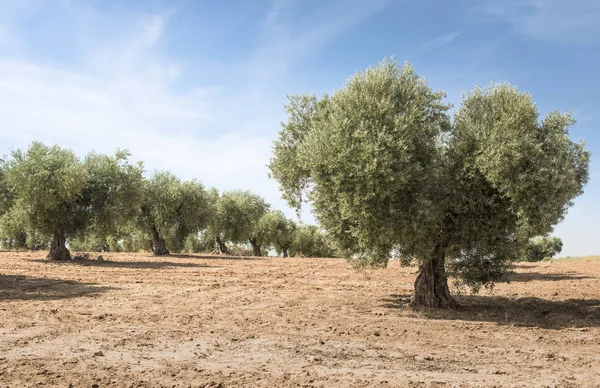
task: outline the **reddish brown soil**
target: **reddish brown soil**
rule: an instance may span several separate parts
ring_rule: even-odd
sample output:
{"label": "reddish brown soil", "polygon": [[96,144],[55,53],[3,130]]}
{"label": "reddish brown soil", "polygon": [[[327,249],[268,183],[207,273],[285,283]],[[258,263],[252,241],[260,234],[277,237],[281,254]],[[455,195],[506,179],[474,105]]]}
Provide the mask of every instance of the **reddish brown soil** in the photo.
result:
{"label": "reddish brown soil", "polygon": [[512,282],[474,296],[458,296],[462,308],[457,311],[411,310],[407,304],[416,268],[400,268],[395,262],[388,269],[362,273],[355,272],[341,259],[243,259],[190,256],[151,257],[140,254],[105,254],[106,262],[84,261],[57,264],[44,259],[44,253],[1,253],[0,258],[0,386],[147,387],[323,386],[332,387],[361,386],[542,386],[559,387],[600,386],[600,259],[586,259],[518,265]]}

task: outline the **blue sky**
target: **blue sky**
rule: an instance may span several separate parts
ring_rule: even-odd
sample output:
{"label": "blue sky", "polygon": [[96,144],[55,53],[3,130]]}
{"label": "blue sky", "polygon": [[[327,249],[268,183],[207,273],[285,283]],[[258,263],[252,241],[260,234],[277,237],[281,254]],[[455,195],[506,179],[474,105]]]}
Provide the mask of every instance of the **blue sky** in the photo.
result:
{"label": "blue sky", "polygon": [[[75,0],[0,0],[0,153],[27,146],[33,139],[69,147],[82,156],[92,150],[111,152],[118,147],[130,149],[136,159],[143,160],[148,171],[165,168],[186,179],[194,178],[223,190],[242,188],[253,190],[292,216],[293,212],[280,199],[276,183],[266,176],[272,141],[285,117],[283,109],[287,94],[332,92],[357,70],[393,55],[399,62],[410,61],[431,86],[448,92],[448,102],[459,103],[463,91],[495,81],[508,81],[533,95],[541,114],[555,109],[572,111],[579,122],[571,129],[572,138],[585,140],[592,153],[591,180],[555,233],[564,240],[563,256],[600,254],[600,234],[597,222],[600,217],[600,133],[600,80],[597,69],[600,58],[600,1],[516,0],[327,1],[299,0],[216,1],[170,0],[93,1]],[[312,222],[311,214],[303,213],[303,221]]]}

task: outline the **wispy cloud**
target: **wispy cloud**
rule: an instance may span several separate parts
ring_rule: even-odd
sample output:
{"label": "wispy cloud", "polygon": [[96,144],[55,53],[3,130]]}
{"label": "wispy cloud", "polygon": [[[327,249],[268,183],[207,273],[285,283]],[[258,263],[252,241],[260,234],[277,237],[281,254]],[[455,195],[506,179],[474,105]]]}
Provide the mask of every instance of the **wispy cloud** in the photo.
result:
{"label": "wispy cloud", "polygon": [[518,33],[537,39],[551,39],[566,43],[597,43],[600,32],[600,2],[596,0],[580,0],[574,1],[552,0],[507,0],[503,1],[493,1],[467,2],[473,12],[484,18],[490,18],[494,20],[500,20],[510,23]]}
{"label": "wispy cloud", "polygon": [[[116,147],[128,148],[137,160],[144,160],[147,170],[168,169],[185,179],[198,178],[208,186],[215,186],[222,190],[238,188],[250,189],[262,195],[276,207],[285,209],[275,182],[268,179],[266,166],[271,155],[271,143],[283,118],[283,108],[285,75],[300,61],[323,48],[338,36],[380,9],[380,4],[365,6],[359,1],[346,10],[321,8],[298,24],[289,24],[285,17],[294,5],[291,1],[275,1],[260,26],[265,30],[264,40],[249,58],[243,58],[215,76],[225,84],[191,84],[186,81],[185,68],[161,51],[161,45],[168,34],[170,13],[126,15],[123,20],[101,14],[85,3],[72,0],[52,4],[53,11],[77,21],[61,27],[79,39],[75,57],[65,61],[50,61],[34,56],[26,50],[13,57],[0,57],[0,115],[3,119],[0,135],[0,154],[15,148],[25,148],[33,139],[69,147],[82,156],[93,149],[102,152],[112,152]],[[4,24],[8,20],[28,19],[22,13],[43,11],[44,3],[37,3],[35,9],[24,7],[12,10],[9,18],[6,10],[0,12],[0,35],[0,49],[17,36],[27,26]],[[103,33],[107,24],[114,27],[107,35]],[[226,79],[230,73],[236,76],[235,80]]]}
{"label": "wispy cloud", "polygon": [[444,34],[436,37],[424,43],[418,48],[421,53],[425,53],[436,49],[451,42],[462,34],[459,32],[449,32],[451,33]]}
{"label": "wispy cloud", "polygon": [[390,0],[375,0],[368,2],[352,0],[330,2],[313,9],[311,13],[303,15],[296,15],[293,21],[283,15],[294,13],[294,3],[290,0],[274,0],[263,25],[263,32],[268,38],[262,47],[256,50],[249,63],[255,77],[259,79],[270,78],[281,76],[292,67],[318,52],[330,44],[342,34],[378,13],[390,4]]}

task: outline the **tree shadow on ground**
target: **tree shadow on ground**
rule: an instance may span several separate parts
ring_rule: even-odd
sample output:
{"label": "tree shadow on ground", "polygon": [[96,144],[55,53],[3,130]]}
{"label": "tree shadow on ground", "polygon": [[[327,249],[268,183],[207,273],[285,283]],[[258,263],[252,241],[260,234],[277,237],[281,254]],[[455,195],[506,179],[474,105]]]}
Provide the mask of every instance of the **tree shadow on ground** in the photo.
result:
{"label": "tree shadow on ground", "polygon": [[592,277],[576,273],[575,272],[558,274],[550,273],[528,272],[513,272],[509,278],[509,282],[518,282],[541,281],[554,281],[571,280],[594,279],[594,277]]}
{"label": "tree shadow on ground", "polygon": [[102,293],[116,289],[113,287],[99,286],[93,283],[84,283],[76,281],[34,277],[19,275],[8,275],[0,274],[0,301],[5,300],[48,300],[65,299],[86,296]]}
{"label": "tree shadow on ground", "polygon": [[225,260],[238,260],[236,261],[245,260],[265,260],[267,257],[245,256],[223,255],[196,254],[170,254],[164,257],[180,258],[199,259]]}
{"label": "tree shadow on ground", "polygon": [[46,259],[36,259],[31,261],[47,264],[70,265],[90,266],[99,267],[141,269],[159,269],[169,267],[201,268],[214,268],[214,266],[196,263],[183,263],[167,261],[115,261],[107,259],[100,261],[89,259],[75,259],[71,261],[54,261]]}
{"label": "tree shadow on ground", "polygon": [[600,299],[573,299],[554,301],[532,297],[518,298],[512,298],[496,296],[488,296],[466,295],[455,297],[460,306],[457,310],[450,310],[426,308],[410,308],[410,295],[390,295],[390,298],[383,299],[381,307],[393,309],[410,309],[425,318],[437,320],[457,320],[483,322],[491,322],[513,326],[536,327],[551,329],[558,329],[580,327],[600,327]]}

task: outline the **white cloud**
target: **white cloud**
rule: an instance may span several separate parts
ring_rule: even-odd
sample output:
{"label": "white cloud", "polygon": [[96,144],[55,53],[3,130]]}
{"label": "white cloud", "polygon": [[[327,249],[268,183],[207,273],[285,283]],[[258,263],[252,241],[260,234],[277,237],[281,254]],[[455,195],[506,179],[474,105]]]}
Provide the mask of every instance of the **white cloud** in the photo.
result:
{"label": "white cloud", "polygon": [[275,79],[282,76],[294,66],[323,49],[342,34],[379,12],[389,5],[389,0],[373,0],[369,2],[347,0],[343,1],[334,1],[313,9],[308,15],[297,15],[292,19],[286,17],[294,14],[293,1],[289,0],[274,0],[265,20],[262,24],[264,36],[269,37],[264,45],[256,51],[247,64],[251,72],[251,77],[262,82]]}
{"label": "white cloud", "polygon": [[[0,59],[0,114],[2,125],[0,152],[7,153],[11,149],[27,147],[31,141],[36,140],[71,148],[81,157],[92,150],[111,152],[118,148],[128,148],[136,160],[144,160],[147,170],[168,169],[185,179],[197,178],[206,184],[224,190],[239,188],[249,189],[262,194],[277,205],[282,205],[274,182],[268,181],[266,165],[269,159],[272,136],[252,136],[214,122],[212,98],[219,100],[217,88],[199,86],[175,91],[171,84],[179,75],[176,67],[161,57],[156,49],[164,30],[163,17],[144,17],[132,22],[130,30],[123,31],[121,39],[91,48],[81,62],[86,64],[73,70],[72,64],[64,66],[51,65],[37,58]],[[259,125],[256,117],[246,117],[246,121]],[[269,124],[275,133],[278,127],[276,121]],[[229,114],[235,115],[236,106],[231,106]]]}
{"label": "white cloud", "polygon": [[[283,76],[302,58],[315,52],[340,34],[372,13],[366,12],[331,14],[315,13],[316,18],[302,28],[292,32],[281,22],[280,14],[290,5],[288,1],[275,1],[264,22],[266,42],[248,59],[242,58],[229,69],[223,69],[215,78],[226,79],[229,70],[238,77],[229,84],[189,85],[179,64],[162,54],[160,45],[169,27],[165,15],[127,15],[127,20],[104,17],[84,3],[69,1],[51,5],[65,8],[58,13],[71,20],[65,22],[68,34],[77,36],[77,58],[60,62],[34,57],[26,49],[18,56],[0,58],[0,115],[3,119],[0,135],[0,155],[16,148],[26,148],[31,141],[36,140],[71,148],[81,157],[93,150],[109,153],[118,148],[128,148],[135,159],[144,161],[147,170],[168,169],[184,179],[197,178],[207,186],[214,186],[222,190],[249,189],[262,195],[277,208],[284,210],[290,216],[295,213],[286,207],[274,181],[268,179],[267,165],[271,156],[271,145],[283,118]],[[41,10],[18,7],[9,14],[0,12],[0,23],[7,18]],[[8,33],[13,31],[8,27],[0,30],[0,49]],[[107,25],[115,26],[107,36],[102,31]]]}
{"label": "white cloud", "polygon": [[553,0],[506,0],[504,1],[491,1],[469,2],[471,9],[481,16],[495,20],[503,20],[513,25],[517,32],[527,36],[539,39],[550,39],[567,43],[592,43],[597,42],[600,31],[600,2],[596,0],[579,0],[575,1]]}
{"label": "white cloud", "polygon": [[462,34],[459,32],[449,32],[451,33],[444,34],[436,37],[422,44],[419,51],[422,53],[426,53],[444,45],[448,44]]}

